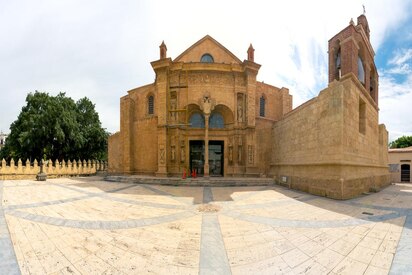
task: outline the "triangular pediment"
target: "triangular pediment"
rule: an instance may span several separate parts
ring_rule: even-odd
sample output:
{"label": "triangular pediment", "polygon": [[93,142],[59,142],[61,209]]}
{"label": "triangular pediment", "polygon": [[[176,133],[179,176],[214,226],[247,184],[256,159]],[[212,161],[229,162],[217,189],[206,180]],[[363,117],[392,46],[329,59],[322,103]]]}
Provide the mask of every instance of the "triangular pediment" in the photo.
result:
{"label": "triangular pediment", "polygon": [[220,63],[233,64],[231,63],[242,64],[241,60],[232,53],[222,45],[210,36],[207,35],[201,39],[186,50],[175,59],[174,62],[183,62],[187,63],[192,62],[200,62],[203,55],[208,54],[212,56],[215,63]]}

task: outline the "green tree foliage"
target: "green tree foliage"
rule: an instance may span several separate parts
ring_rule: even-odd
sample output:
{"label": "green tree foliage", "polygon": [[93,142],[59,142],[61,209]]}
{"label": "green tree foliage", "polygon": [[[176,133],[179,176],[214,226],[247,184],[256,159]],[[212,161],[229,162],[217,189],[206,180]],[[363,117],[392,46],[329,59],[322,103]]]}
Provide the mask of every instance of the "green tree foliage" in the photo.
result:
{"label": "green tree foliage", "polygon": [[8,159],[12,158],[16,159],[20,158],[23,160],[28,159],[32,161],[46,158],[54,160],[57,159],[107,159],[107,142],[108,134],[101,126],[98,114],[95,110],[95,105],[86,97],[81,99],[76,102],[72,99],[61,93],[56,96],[51,96],[47,93],[37,92],[29,93],[26,98],[26,106],[24,106],[16,121],[12,123],[5,147],[0,151],[0,157]]}
{"label": "green tree foliage", "polygon": [[389,143],[390,148],[403,148],[407,147],[412,146],[412,136],[403,136]]}

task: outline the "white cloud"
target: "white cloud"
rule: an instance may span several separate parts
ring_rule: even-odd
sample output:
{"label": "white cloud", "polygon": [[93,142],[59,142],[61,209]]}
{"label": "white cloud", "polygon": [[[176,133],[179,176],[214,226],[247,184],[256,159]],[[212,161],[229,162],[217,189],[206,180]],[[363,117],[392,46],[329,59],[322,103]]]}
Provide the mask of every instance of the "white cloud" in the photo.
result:
{"label": "white cloud", "polygon": [[[371,30],[371,41],[377,52],[387,34],[395,29],[409,14],[412,1],[358,0],[347,0],[343,5],[335,1],[320,0],[316,1],[229,1],[211,0],[206,3],[189,0],[171,1],[139,1],[125,0],[120,3],[109,1],[41,0],[36,1],[6,1],[1,4],[0,17],[0,81],[2,85],[0,105],[0,130],[6,130],[19,113],[27,92],[36,90],[47,91],[55,94],[62,90],[76,99],[86,95],[95,103],[104,126],[111,132],[119,131],[119,98],[132,88],[153,82],[154,74],[149,62],[158,59],[160,42],[164,39],[168,47],[168,55],[174,58],[206,34],[211,35],[241,59],[245,59],[248,46],[251,42],[255,49],[255,61],[262,64],[258,79],[279,87],[287,87],[294,96],[294,107],[318,94],[327,84],[327,40],[349,24],[350,19],[361,15],[364,2]],[[407,86],[397,87],[388,77],[380,87],[381,92],[387,87],[390,91],[382,94],[388,96],[396,91],[406,93]],[[393,121],[386,121],[389,126]],[[386,105],[384,97],[381,102]]]}
{"label": "white cloud", "polygon": [[392,141],[401,136],[406,135],[412,135],[412,114],[411,110],[412,96],[412,75],[410,75],[404,83],[398,84],[393,78],[384,76],[380,78],[380,84],[379,88],[380,94],[379,104],[380,108],[380,121],[385,124],[389,133],[389,141]]}
{"label": "white cloud", "polygon": [[412,49],[409,49],[403,48],[401,49],[397,49],[395,52],[393,57],[388,60],[387,65],[388,63],[388,68],[382,71],[386,75],[408,75],[412,73],[412,68],[410,64],[411,64],[412,60]]}
{"label": "white cloud", "polygon": [[393,65],[399,65],[397,66],[403,65],[412,58],[412,49],[401,49],[396,52],[394,57],[391,58],[388,62],[388,64]]}

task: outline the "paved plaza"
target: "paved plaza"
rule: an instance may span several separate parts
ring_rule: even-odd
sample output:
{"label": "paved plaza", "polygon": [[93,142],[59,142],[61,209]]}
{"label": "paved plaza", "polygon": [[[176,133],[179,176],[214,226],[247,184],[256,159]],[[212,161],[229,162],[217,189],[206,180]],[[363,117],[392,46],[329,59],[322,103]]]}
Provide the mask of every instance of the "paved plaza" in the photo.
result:
{"label": "paved plaza", "polygon": [[42,182],[26,180],[0,181],[0,274],[352,274],[412,274],[412,185],[404,184],[391,185],[380,192],[345,201],[338,201],[311,195],[276,186],[208,187],[170,186],[108,182],[99,177],[52,179]]}

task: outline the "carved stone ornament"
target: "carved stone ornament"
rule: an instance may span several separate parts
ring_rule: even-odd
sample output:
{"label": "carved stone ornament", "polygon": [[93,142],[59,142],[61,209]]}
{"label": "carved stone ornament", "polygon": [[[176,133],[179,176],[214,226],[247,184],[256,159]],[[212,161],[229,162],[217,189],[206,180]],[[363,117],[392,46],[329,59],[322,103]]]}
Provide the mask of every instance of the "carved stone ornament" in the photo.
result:
{"label": "carved stone ornament", "polygon": [[183,146],[181,146],[180,151],[180,159],[181,163],[184,163],[185,161],[185,147]]}
{"label": "carved stone ornament", "polygon": [[253,156],[253,147],[254,146],[250,145],[248,147],[248,160],[249,164],[253,164],[254,159]]}
{"label": "carved stone ornament", "polygon": [[165,149],[163,145],[161,145],[159,149],[159,153],[160,163],[163,164],[165,163]]}
{"label": "carved stone ornament", "polygon": [[205,115],[210,115],[210,114],[214,108],[215,104],[213,98],[212,100],[208,94],[205,94],[201,100],[199,105],[200,105],[201,110],[203,111]]}
{"label": "carved stone ornament", "polygon": [[172,146],[171,149],[171,161],[175,161],[176,157],[175,146]]}

